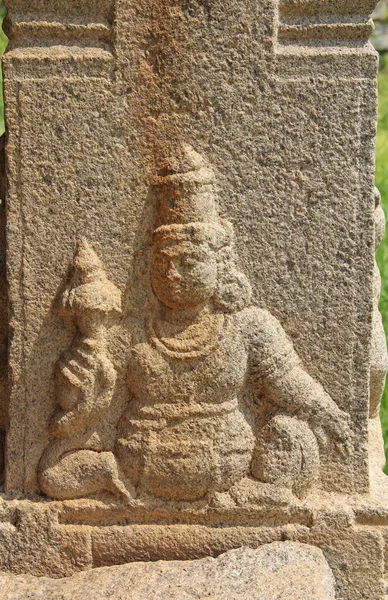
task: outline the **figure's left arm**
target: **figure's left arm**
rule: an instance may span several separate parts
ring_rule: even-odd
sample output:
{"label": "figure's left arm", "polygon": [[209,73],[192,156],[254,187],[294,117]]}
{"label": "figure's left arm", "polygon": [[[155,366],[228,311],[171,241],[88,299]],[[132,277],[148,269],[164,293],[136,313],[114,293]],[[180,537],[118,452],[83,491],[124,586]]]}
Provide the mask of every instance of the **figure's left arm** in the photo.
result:
{"label": "figure's left arm", "polygon": [[267,399],[271,401],[290,414],[309,423],[320,444],[325,446],[329,438],[334,441],[338,449],[346,453],[350,450],[349,446],[351,435],[349,415],[340,409],[323,387],[306,372],[302,366],[298,365],[278,378],[270,378],[263,383]]}
{"label": "figure's left arm", "polygon": [[320,445],[325,445],[329,438],[337,445],[338,449],[347,453],[350,449],[351,432],[349,415],[340,409],[320,383],[311,377],[303,367],[300,360],[293,347],[292,343],[278,321],[269,312],[261,311],[256,319],[256,327],[251,328],[251,358],[252,372],[257,384],[260,388],[260,395],[270,404],[278,406],[280,410],[307,422],[315,434]]}

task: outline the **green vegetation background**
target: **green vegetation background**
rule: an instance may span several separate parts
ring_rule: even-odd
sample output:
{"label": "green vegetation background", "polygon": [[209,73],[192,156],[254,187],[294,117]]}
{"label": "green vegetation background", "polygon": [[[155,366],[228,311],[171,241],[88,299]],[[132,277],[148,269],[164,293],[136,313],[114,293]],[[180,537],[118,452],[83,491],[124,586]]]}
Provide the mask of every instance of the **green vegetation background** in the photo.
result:
{"label": "green vegetation background", "polygon": [[[381,193],[382,205],[386,215],[388,218],[388,51],[380,55],[379,84],[379,108],[377,142],[376,151],[376,184]],[[388,338],[388,231],[387,231],[379,248],[377,255],[377,260],[382,277],[382,290],[380,304],[380,308],[383,318],[385,330]],[[387,468],[388,466],[388,382],[382,399],[381,414],[381,419],[385,443],[385,451],[387,459]],[[3,103],[1,95],[2,83],[1,68],[0,70],[0,136],[4,131],[4,112]],[[3,52],[8,40],[0,28],[0,56]],[[0,27],[5,14],[5,9],[1,0],[0,1]],[[381,20],[388,23],[388,14]]]}

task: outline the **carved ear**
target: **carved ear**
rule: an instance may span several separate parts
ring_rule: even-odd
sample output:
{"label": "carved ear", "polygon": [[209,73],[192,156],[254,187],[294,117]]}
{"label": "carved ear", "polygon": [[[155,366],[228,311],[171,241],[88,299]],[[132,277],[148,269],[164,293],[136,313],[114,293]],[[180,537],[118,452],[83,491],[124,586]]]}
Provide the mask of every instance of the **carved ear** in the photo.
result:
{"label": "carved ear", "polygon": [[231,261],[224,261],[218,265],[218,282],[216,291],[213,297],[213,302],[216,308],[220,309],[224,312],[229,313],[238,312],[250,304],[251,298],[251,287],[247,278],[243,273],[239,272]]}

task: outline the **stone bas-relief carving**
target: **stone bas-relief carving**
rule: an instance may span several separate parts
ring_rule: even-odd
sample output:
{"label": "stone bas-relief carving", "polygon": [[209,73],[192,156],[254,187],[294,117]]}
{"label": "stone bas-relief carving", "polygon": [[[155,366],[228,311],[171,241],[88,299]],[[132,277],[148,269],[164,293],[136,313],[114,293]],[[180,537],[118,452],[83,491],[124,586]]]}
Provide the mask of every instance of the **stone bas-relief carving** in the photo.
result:
{"label": "stone bas-relief carving", "polygon": [[[77,250],[69,283],[62,295],[60,310],[64,315],[70,315],[75,322],[77,333],[67,354],[61,358],[56,367],[56,397],[58,408],[50,424],[50,432],[54,439],[45,451],[40,464],[40,479],[42,490],[49,495],[62,498],[70,498],[89,494],[104,487],[121,493],[123,487],[118,478],[117,468],[111,453],[106,451],[110,432],[106,417],[109,408],[116,379],[116,372],[106,352],[106,328],[112,315],[121,313],[121,293],[108,279],[100,261],[87,242],[81,242]],[[110,476],[102,479],[103,475],[109,472]]]}
{"label": "stone bas-relief carving", "polygon": [[217,205],[214,173],[203,157],[187,145],[163,165],[154,182],[153,194],[156,205],[155,227],[152,237],[149,277],[152,296],[142,338],[133,344],[128,367],[129,402],[119,422],[113,451],[109,452],[100,432],[115,381],[114,370],[104,351],[104,316],[119,309],[119,292],[108,280],[97,257],[87,245],[80,246],[75,261],[72,279],[63,297],[63,307],[74,313],[79,331],[69,354],[59,362],[57,380],[57,399],[60,409],[53,419],[52,431],[57,440],[50,445],[41,461],[40,478],[42,491],[56,499],[78,498],[101,491],[109,491],[121,497],[144,494],[168,500],[196,501],[223,492],[237,493],[235,488],[245,477],[253,480],[257,497],[282,498],[282,489],[302,498],[319,480],[320,450],[329,444],[346,459],[351,439],[348,415],[340,410],[323,388],[305,371],[290,341],[277,319],[267,311],[252,306],[249,281],[236,268],[233,225],[220,219]]}
{"label": "stone bas-relief carving", "polygon": [[[339,599],[383,600],[386,594],[387,485],[381,469],[382,457],[376,414],[385,371],[380,325],[372,328],[372,308],[378,324],[377,301],[372,302],[375,220],[374,179],[375,96],[377,57],[367,41],[375,1],[206,1],[18,0],[6,2],[10,45],[3,61],[7,131],[7,270],[10,312],[4,311],[9,332],[8,365],[0,405],[0,430],[6,429],[4,493],[0,496],[0,569],[43,577],[66,577],[83,570],[136,561],[191,560],[246,546],[254,548],[274,542],[295,541],[322,549],[335,578]],[[93,574],[85,574],[85,598]],[[65,273],[75,254],[71,277]],[[184,142],[195,149],[179,150]]]}

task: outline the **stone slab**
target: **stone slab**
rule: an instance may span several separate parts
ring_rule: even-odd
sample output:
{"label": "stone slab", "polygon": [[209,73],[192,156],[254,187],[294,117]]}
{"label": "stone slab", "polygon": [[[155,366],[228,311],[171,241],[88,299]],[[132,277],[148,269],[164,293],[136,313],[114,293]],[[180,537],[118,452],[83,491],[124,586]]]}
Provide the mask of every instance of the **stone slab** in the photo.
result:
{"label": "stone slab", "polygon": [[[370,27],[368,20],[373,1],[364,6],[358,24],[351,27],[344,16],[360,9],[344,1],[330,12],[331,25],[326,23],[324,4],[318,6],[313,20],[306,3],[281,2],[278,20],[276,2],[244,0],[239,6],[219,0],[207,8],[199,2],[168,7],[151,0],[136,7],[125,1],[118,4],[112,21],[112,2],[73,4],[66,18],[58,3],[45,7],[22,0],[7,7],[10,48],[4,59],[8,138],[7,244],[12,336],[10,355],[11,378],[7,444],[7,491],[38,493],[38,463],[49,440],[48,423],[55,406],[52,372],[75,332],[58,314],[53,307],[80,238],[86,238],[103,261],[107,274],[127,299],[126,316],[140,318],[145,299],[138,287],[140,266],[133,256],[142,257],[151,218],[149,183],[160,160],[172,154],[180,144],[189,144],[207,160],[216,173],[220,214],[233,223],[239,260],[252,286],[254,303],[275,315],[291,339],[308,372],[322,384],[338,406],[349,413],[356,442],[346,466],[334,452],[322,452],[320,478],[325,489],[367,491],[368,337],[371,331],[368,311],[374,266],[370,243],[373,236],[373,146],[376,105],[374,92],[377,62],[373,49],[366,43]],[[134,324],[129,320],[123,327],[124,347],[116,345],[118,373]],[[117,414],[128,399],[121,391],[114,400]],[[52,11],[57,10],[57,21],[53,22]]]}
{"label": "stone slab", "polygon": [[[387,362],[377,308],[379,284],[374,255],[381,231],[374,181],[377,55],[368,41],[375,1],[247,0],[96,1],[7,1],[9,49],[3,60],[7,126],[6,171],[6,225],[9,320],[8,384],[0,401],[0,438],[6,434],[4,489],[0,506],[0,566],[10,593],[79,594],[119,594],[143,574],[141,595],[176,593],[173,573],[182,589],[193,568],[195,593],[230,598],[233,573],[238,570],[236,597],[292,597],[333,597],[333,575],[341,600],[382,600],[384,593],[388,492],[381,470],[375,420]],[[219,559],[207,558],[241,546],[262,547],[258,550],[235,550]],[[69,577],[59,582],[29,576]],[[307,550],[284,540],[315,546]],[[267,565],[280,570],[268,576]]]}
{"label": "stone slab", "polygon": [[97,569],[60,580],[22,576],[13,577],[0,573],[1,600],[37,600],[43,597],[47,600],[82,600],[87,597],[96,600],[107,600],[111,598],[118,600],[192,600],[206,598],[210,600],[245,600],[249,598],[255,600],[335,600],[335,582],[330,569],[321,551],[316,548],[292,542],[281,542],[263,546],[258,550],[243,548],[226,553],[216,559],[208,558],[199,561],[140,563]]}

